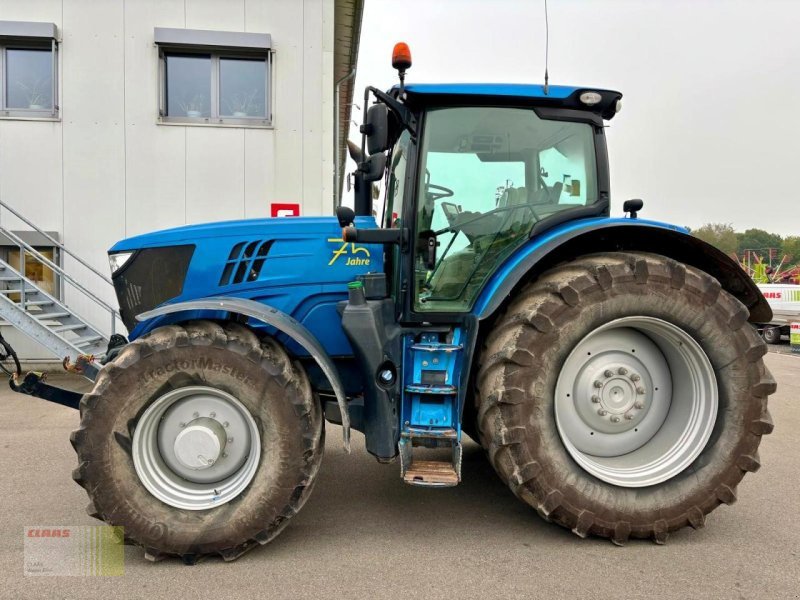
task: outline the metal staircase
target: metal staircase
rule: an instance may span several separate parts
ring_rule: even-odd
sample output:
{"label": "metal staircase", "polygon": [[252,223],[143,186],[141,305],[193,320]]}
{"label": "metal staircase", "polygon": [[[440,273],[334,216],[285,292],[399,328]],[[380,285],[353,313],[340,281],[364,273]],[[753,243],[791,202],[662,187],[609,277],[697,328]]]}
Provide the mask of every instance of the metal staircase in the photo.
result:
{"label": "metal staircase", "polygon": [[[105,355],[110,337],[108,333],[85,319],[63,301],[66,286],[77,293],[76,297],[88,299],[110,316],[110,335],[114,334],[120,317],[117,310],[88,289],[60,266],[48,258],[6,227],[0,224],[0,232],[19,249],[20,263],[18,270],[6,261],[0,259],[0,317],[49,350],[61,360],[68,358],[73,363],[81,356],[89,355],[100,361]],[[93,278],[98,278],[107,285],[112,285],[110,278],[94,268],[72,252],[63,245],[5,203],[0,202],[0,207],[8,211],[46,239],[59,253],[60,257],[68,256],[87,269]],[[53,272],[54,278],[59,284],[61,300],[24,276],[26,262],[30,260],[34,260]]]}

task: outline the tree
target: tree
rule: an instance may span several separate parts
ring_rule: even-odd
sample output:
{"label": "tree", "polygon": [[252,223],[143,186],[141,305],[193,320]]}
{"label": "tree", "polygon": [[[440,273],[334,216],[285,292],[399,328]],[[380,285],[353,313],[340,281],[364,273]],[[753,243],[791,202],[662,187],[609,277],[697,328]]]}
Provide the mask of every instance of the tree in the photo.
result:
{"label": "tree", "polygon": [[783,241],[781,248],[782,255],[787,255],[787,264],[800,264],[800,236],[787,236]]}
{"label": "tree", "polygon": [[737,235],[731,224],[719,223],[708,223],[690,232],[696,237],[711,244],[727,254],[731,254],[736,253],[738,246],[738,240]]}
{"label": "tree", "polygon": [[774,234],[761,229],[751,228],[742,233],[737,234],[738,238],[738,245],[737,250],[740,255],[746,250],[762,250],[758,253],[764,256],[767,260],[769,255],[764,251],[768,248],[775,248],[779,250],[782,246],[782,240],[780,235]]}

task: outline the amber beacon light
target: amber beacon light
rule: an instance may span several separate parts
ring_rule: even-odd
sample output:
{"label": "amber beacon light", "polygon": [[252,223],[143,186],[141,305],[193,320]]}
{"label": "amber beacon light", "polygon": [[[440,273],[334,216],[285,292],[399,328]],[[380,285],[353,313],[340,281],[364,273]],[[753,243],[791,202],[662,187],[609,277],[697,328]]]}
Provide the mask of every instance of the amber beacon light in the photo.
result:
{"label": "amber beacon light", "polygon": [[392,67],[402,72],[404,71],[412,66],[412,61],[410,49],[407,43],[403,42],[399,42],[394,45],[392,56]]}

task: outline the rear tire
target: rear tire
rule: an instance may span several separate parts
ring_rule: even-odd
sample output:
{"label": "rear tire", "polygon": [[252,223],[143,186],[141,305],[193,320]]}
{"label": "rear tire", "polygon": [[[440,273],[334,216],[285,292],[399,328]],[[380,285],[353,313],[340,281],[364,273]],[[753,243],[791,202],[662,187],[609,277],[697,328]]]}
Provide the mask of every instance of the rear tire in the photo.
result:
{"label": "rear tire", "polygon": [[[639,253],[610,253],[586,256],[553,269],[522,289],[493,325],[481,354],[475,396],[479,437],[496,471],[518,497],[536,509],[541,516],[568,528],[581,537],[597,534],[622,545],[629,537],[648,538],[663,544],[670,532],[687,526],[703,527],[706,515],[722,503],[731,504],[736,500],[736,487],[746,472],[760,468],[757,449],[762,435],[774,428],[767,407],[767,396],[777,388],[762,359],[767,347],[748,323],[748,309],[723,290],[717,280],[701,271],[659,255]],[[677,327],[701,347],[717,379],[718,405],[710,430],[689,466],[651,486],[642,481],[636,486],[607,482],[603,469],[596,471],[604,480],[581,467],[563,439],[556,421],[555,392],[559,376],[572,351],[590,334],[611,321],[634,317],[657,319]]]}
{"label": "rear tire", "polygon": [[[234,559],[256,545],[269,543],[288,523],[288,519],[300,509],[311,492],[322,457],[324,432],[322,415],[302,366],[293,364],[281,346],[269,337],[259,340],[251,330],[232,322],[221,326],[209,320],[162,327],[126,346],[113,362],[101,369],[93,390],[81,400],[81,425],[70,437],[80,462],[72,476],[90,495],[89,514],[112,525],[123,526],[126,540],[144,547],[146,557],[155,560],[174,554],[190,564],[207,555],[220,555],[226,560]],[[241,422],[255,424],[250,439],[261,440],[252,450],[254,455],[237,455],[254,469],[223,503],[208,509],[199,504],[188,510],[164,492],[154,496],[152,478],[148,488],[136,468],[142,469],[141,444],[134,435],[139,422],[144,432],[148,408],[185,390],[210,390],[221,398],[236,398],[231,404],[244,415]],[[247,437],[243,424],[236,439],[228,438],[228,452],[235,454],[233,444]],[[180,490],[181,479],[173,475],[173,490]],[[159,418],[151,421],[153,427],[159,427]],[[150,446],[151,455],[162,446]]]}

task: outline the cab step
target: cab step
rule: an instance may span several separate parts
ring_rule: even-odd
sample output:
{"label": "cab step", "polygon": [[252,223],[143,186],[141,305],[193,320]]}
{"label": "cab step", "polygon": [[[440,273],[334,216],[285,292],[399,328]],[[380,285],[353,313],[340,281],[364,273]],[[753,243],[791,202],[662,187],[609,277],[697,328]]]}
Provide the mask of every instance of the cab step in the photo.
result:
{"label": "cab step", "polygon": [[448,395],[452,395],[457,394],[458,390],[455,386],[451,385],[423,384],[410,384],[405,387],[405,391],[412,394]]}
{"label": "cab step", "polygon": [[409,348],[413,351],[432,352],[446,352],[446,353],[459,351],[463,349],[462,344],[452,344],[433,342],[420,342],[413,345]]}
{"label": "cab step", "polygon": [[406,339],[405,351],[403,397],[401,416],[403,425],[398,446],[401,466],[401,478],[407,484],[425,487],[449,487],[457,485],[461,478],[461,461],[459,387],[463,346],[461,342],[462,332],[460,328],[454,328],[449,336],[448,332],[432,331],[419,334],[417,339],[410,336]]}
{"label": "cab step", "polygon": [[408,484],[429,487],[449,487],[456,486],[459,482],[459,476],[453,464],[447,461],[415,460],[408,468],[403,475],[404,482]]}

